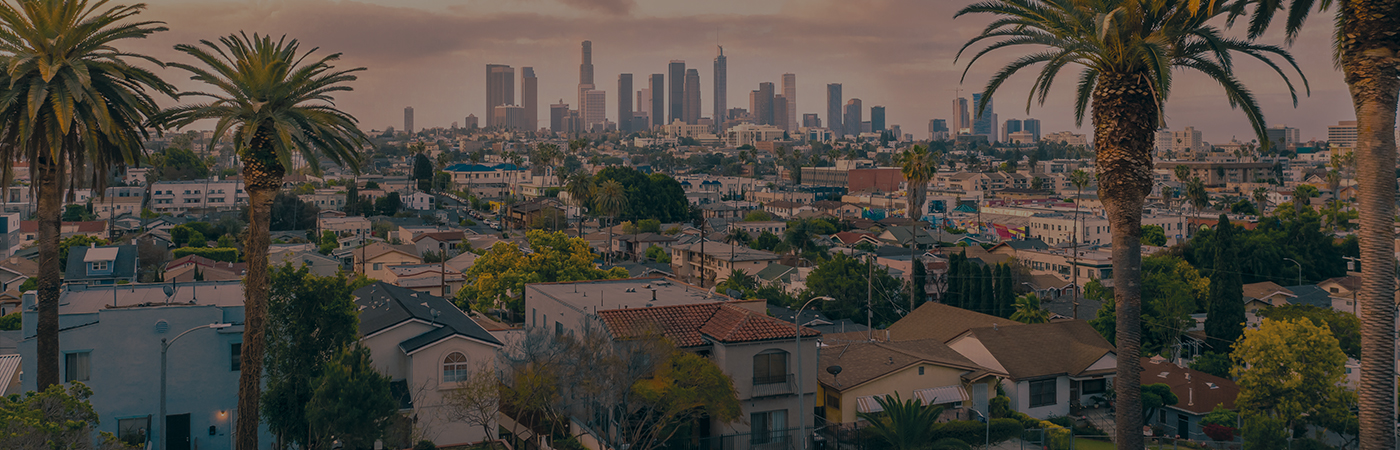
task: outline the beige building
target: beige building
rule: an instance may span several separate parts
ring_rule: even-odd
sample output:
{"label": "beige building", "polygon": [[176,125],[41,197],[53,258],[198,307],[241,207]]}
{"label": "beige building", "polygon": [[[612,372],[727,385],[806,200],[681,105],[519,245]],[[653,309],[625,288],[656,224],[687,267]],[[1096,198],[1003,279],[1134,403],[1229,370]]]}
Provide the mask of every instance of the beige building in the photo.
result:
{"label": "beige building", "polygon": [[703,275],[704,285],[708,286],[727,280],[733,270],[742,270],[748,274],[756,274],[770,264],[779,260],[779,256],[770,252],[718,242],[706,242],[681,245],[672,245],[671,250],[672,255],[671,264],[673,273],[684,280],[700,280]]}
{"label": "beige building", "polygon": [[1252,182],[1274,178],[1273,164],[1268,162],[1221,162],[1199,161],[1160,161],[1155,164],[1154,169],[1172,171],[1176,166],[1183,165],[1189,168],[1192,178],[1200,178],[1206,186],[1221,186],[1232,183]]}
{"label": "beige building", "polygon": [[749,123],[744,123],[725,130],[723,138],[725,144],[737,147],[747,145],[753,146],[758,142],[781,140],[785,134],[784,130],[778,127],[769,125],[757,125]]}
{"label": "beige building", "polygon": [[394,266],[405,265],[422,264],[422,260],[415,253],[417,249],[410,245],[397,246],[379,242],[375,242],[351,251],[354,261],[354,269],[356,273],[364,274],[368,278],[378,280],[389,280],[393,275],[390,268]]}

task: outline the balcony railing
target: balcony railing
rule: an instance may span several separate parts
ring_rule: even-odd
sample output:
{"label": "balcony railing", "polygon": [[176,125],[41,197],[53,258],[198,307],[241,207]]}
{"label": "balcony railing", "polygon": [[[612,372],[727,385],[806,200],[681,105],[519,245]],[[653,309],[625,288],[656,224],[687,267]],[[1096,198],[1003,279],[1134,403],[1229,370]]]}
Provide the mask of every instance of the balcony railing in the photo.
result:
{"label": "balcony railing", "polygon": [[764,397],[771,396],[790,395],[796,393],[796,388],[795,379],[793,374],[786,374],[784,375],[754,377],[752,386],[751,397]]}

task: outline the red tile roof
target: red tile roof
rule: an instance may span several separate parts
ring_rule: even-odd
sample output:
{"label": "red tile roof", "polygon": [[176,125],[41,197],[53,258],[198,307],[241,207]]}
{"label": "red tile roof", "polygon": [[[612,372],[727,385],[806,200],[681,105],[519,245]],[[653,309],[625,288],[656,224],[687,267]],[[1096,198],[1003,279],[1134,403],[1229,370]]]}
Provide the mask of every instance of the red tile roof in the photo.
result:
{"label": "red tile roof", "polygon": [[[616,338],[628,339],[660,334],[670,338],[678,347],[692,347],[705,345],[705,338],[720,342],[730,343],[793,338],[793,326],[789,323],[735,306],[722,303],[707,303],[644,308],[636,308],[600,311],[599,316]],[[802,328],[802,336],[817,336],[821,332],[806,327]]]}

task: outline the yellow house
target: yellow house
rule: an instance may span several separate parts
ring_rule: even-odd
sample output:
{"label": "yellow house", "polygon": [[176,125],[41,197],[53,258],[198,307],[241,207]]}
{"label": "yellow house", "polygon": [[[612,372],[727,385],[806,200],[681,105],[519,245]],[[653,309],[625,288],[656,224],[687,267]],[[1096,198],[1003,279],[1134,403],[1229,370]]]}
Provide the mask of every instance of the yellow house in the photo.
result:
{"label": "yellow house", "polygon": [[393,266],[422,264],[422,260],[416,253],[416,248],[410,245],[397,246],[376,242],[361,248],[353,250],[354,266],[355,272],[363,274],[368,278],[376,280],[389,280],[394,278],[390,268]]}
{"label": "yellow house", "polygon": [[857,412],[878,412],[882,410],[875,399],[896,394],[902,399],[918,399],[927,405],[945,405],[944,419],[967,420],[977,417],[969,409],[986,404],[987,399],[996,396],[995,387],[998,375],[966,358],[935,338],[906,341],[831,343],[821,349],[818,377],[820,388],[818,406],[829,423],[852,424],[858,421]]}

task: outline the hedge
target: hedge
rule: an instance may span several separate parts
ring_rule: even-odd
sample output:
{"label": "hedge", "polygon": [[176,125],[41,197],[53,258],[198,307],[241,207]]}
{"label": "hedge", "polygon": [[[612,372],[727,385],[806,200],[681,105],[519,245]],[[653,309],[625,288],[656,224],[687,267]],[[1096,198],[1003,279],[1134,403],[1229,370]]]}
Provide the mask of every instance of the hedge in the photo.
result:
{"label": "hedge", "polygon": [[212,248],[185,247],[173,250],[173,257],[177,259],[189,255],[195,255],[217,261],[228,262],[237,262],[239,258],[239,254],[237,248]]}
{"label": "hedge", "polygon": [[988,440],[990,433],[990,442],[996,444],[1021,435],[1023,429],[1018,421],[1011,419],[993,419],[989,427],[986,423],[978,421],[951,421],[939,425],[935,431],[934,440],[945,438],[954,438],[970,444],[981,444]]}

